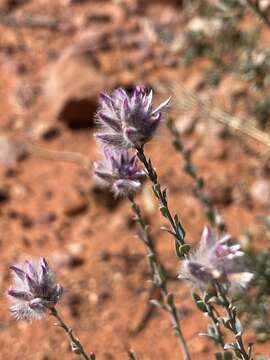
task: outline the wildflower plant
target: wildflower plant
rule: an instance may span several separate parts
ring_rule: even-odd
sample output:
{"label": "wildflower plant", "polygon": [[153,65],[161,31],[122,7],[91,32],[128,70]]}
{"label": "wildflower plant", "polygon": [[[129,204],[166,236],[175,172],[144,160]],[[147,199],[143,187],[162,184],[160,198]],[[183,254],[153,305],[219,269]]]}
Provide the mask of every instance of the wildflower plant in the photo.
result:
{"label": "wildflower plant", "polygon": [[[181,141],[180,134],[171,118],[167,122],[167,126],[172,136],[172,141],[175,149],[182,157],[185,163],[184,168],[185,172],[191,176],[195,183],[194,192],[195,195],[205,207],[207,217],[211,224],[217,228],[222,234],[219,239],[209,227],[204,228],[198,249],[190,254],[189,258],[184,260],[179,277],[184,278],[192,283],[194,288],[198,287],[203,295],[202,298],[196,293],[192,294],[198,308],[212,320],[212,324],[209,325],[207,333],[201,333],[213,339],[224,350],[226,346],[220,327],[222,323],[222,319],[216,309],[214,305],[221,305],[226,309],[229,303],[232,308],[232,302],[228,300],[227,294],[233,295],[247,287],[253,278],[253,273],[244,270],[246,265],[243,262],[244,254],[240,249],[240,244],[231,244],[231,236],[223,233],[226,227],[221,217],[212,200],[204,190],[204,180],[199,176],[195,167],[191,160],[191,154],[185,150]],[[251,357],[251,346],[247,353],[240,338],[240,342],[236,341],[229,349],[234,349],[240,358],[247,359]],[[241,325],[240,320],[236,318],[236,307],[234,307],[234,314],[227,311],[231,316],[231,323],[236,322],[237,326],[229,325],[225,322],[227,328],[236,334],[236,327]],[[224,357],[230,359],[231,353],[225,352]],[[222,353],[217,353],[217,359],[222,359]],[[241,333],[237,333],[238,337],[241,337]],[[215,296],[219,293],[219,297]]]}
{"label": "wildflower plant", "polygon": [[164,112],[170,101],[170,97],[160,104],[157,108],[153,110],[152,100],[153,94],[152,90],[148,90],[145,86],[136,86],[131,96],[130,96],[121,88],[115,90],[111,96],[102,92],[100,98],[101,106],[97,113],[97,123],[101,125],[95,136],[105,147],[115,149],[119,151],[123,148],[133,148],[137,150],[137,156],[144,166],[145,173],[152,183],[152,189],[160,204],[160,210],[163,216],[168,219],[172,229],[167,231],[172,232],[175,238],[175,245],[177,253],[180,257],[185,255],[190,248],[184,244],[184,230],[177,215],[172,215],[169,209],[167,199],[166,190],[162,190],[158,181],[158,176],[150,160],[147,159],[144,153],[144,146],[154,135],[164,116]]}
{"label": "wildflower plant", "polygon": [[162,120],[162,112],[167,106],[169,104],[170,98],[167,99],[154,109],[152,103],[152,99],[153,93],[144,86],[137,86],[130,97],[123,88],[118,88],[110,95],[107,93],[100,93],[100,107],[96,116],[97,122],[100,126],[100,129],[96,136],[102,143],[118,149],[136,147],[144,144],[151,140],[160,124]]}
{"label": "wildflower plant", "polygon": [[[167,311],[170,315],[174,332],[178,339],[183,354],[184,360],[190,360],[190,354],[179,323],[179,318],[177,309],[175,305],[173,295],[167,291],[166,276],[164,268],[159,259],[148,226],[143,217],[139,206],[135,201],[134,195],[141,185],[141,181],[147,174],[138,167],[138,156],[134,155],[130,158],[127,150],[123,148],[123,142],[117,147],[115,142],[106,137],[104,142],[103,131],[101,128],[101,133],[96,134],[97,139],[103,141],[104,160],[99,162],[94,162],[94,175],[102,186],[108,187],[117,195],[124,195],[129,201],[136,220],[140,227],[140,237],[147,249],[147,255],[152,275],[153,284],[159,289],[163,299],[163,304],[153,300],[152,304],[157,306]],[[136,108],[133,113],[126,112],[127,120],[122,113],[121,121],[124,125],[118,129],[124,139],[126,138],[125,125],[132,119],[134,126],[133,130],[135,135],[132,142],[126,142],[127,147],[135,147],[148,141],[150,133],[147,129],[151,128],[151,132],[155,131],[162,117],[160,110],[170,101],[168,99],[154,111],[155,117],[146,116],[146,111],[152,108],[152,90],[147,95],[146,88],[137,86],[131,98],[131,102]],[[121,114],[121,109],[123,103],[117,96],[110,98],[110,105],[116,114]],[[125,92],[119,89],[113,93],[124,97]],[[140,121],[136,121],[136,111],[141,116]],[[155,121],[155,127],[149,127],[147,126]],[[99,111],[97,117],[101,117]]]}
{"label": "wildflower plant", "polygon": [[[251,273],[239,270],[236,265],[235,258],[242,257],[243,253],[239,250],[239,245],[229,245],[229,235],[217,240],[208,227],[204,230],[200,246],[196,253],[189,254],[190,247],[185,241],[185,231],[177,214],[173,216],[169,207],[166,189],[162,189],[158,178],[158,174],[152,164],[151,159],[147,159],[144,150],[144,145],[154,136],[136,136],[132,139],[141,139],[127,142],[126,127],[130,120],[130,113],[123,110],[126,93],[118,90],[119,96],[111,97],[106,100],[115,114],[121,114],[117,123],[123,125],[114,128],[114,137],[104,136],[103,128],[95,135],[106,146],[121,149],[124,142],[126,146],[136,148],[138,158],[144,166],[145,174],[151,182],[153,192],[159,202],[159,207],[162,214],[168,221],[171,229],[164,229],[174,237],[176,254],[183,261],[182,270],[182,276],[196,284],[204,291],[204,301],[195,293],[194,298],[199,309],[207,314],[213,320],[213,326],[208,334],[214,340],[226,351],[223,356],[233,356],[225,350],[232,349],[236,355],[242,359],[247,360],[251,358],[251,346],[247,351],[243,343],[241,323],[236,314],[236,309],[228,298],[228,289],[232,290],[246,286],[253,276]],[[143,232],[142,238],[149,251],[153,277],[160,280],[161,293],[166,295],[168,304],[170,308],[173,322],[178,319],[174,315],[175,307],[172,296],[166,293],[165,283],[162,279],[162,273],[156,270],[161,268],[157,266],[157,258],[152,249],[148,231],[138,206],[134,201],[134,196],[128,196],[132,205],[132,209]],[[133,134],[137,133],[142,134],[141,120],[145,105],[143,101],[134,101],[137,111],[132,113]],[[212,296],[208,295],[209,285],[215,290],[218,299],[215,303],[222,306],[226,312],[228,318],[221,318],[215,308],[210,302]],[[220,328],[220,322],[235,335],[235,343],[225,344]],[[141,99],[141,95],[145,92],[145,87],[136,87],[130,99]],[[181,341],[182,349],[185,359],[190,357],[184,345],[182,333],[178,331],[177,335]],[[147,101],[147,108],[151,108],[152,92]],[[122,141],[114,142],[115,136],[122,136]],[[169,99],[157,109],[161,110]],[[96,116],[100,118],[100,113]]]}
{"label": "wildflower plant", "polygon": [[69,337],[72,351],[86,360],[95,360],[96,356],[92,353],[87,355],[81,343],[73,334],[72,329],[68,327],[58,312],[56,306],[62,296],[63,290],[62,285],[55,283],[54,275],[45,258],[41,257],[38,264],[26,260],[22,265],[12,265],[10,268],[14,276],[14,284],[8,289],[8,296],[12,304],[10,310],[14,317],[18,320],[25,320],[30,321],[36,319],[40,319],[47,313],[53,316],[57,319],[57,325],[61,327],[66,332]]}
{"label": "wildflower plant", "polygon": [[154,135],[161,121],[164,117],[163,113],[170,101],[169,97],[154,110],[153,109],[152,101],[153,93],[144,86],[136,86],[130,98],[122,88],[115,90],[112,96],[102,93],[100,98],[101,100],[101,106],[96,116],[98,124],[102,124],[99,130],[96,134],[96,137],[104,146],[120,150],[124,147],[127,148],[135,148],[137,151],[137,156],[144,166],[145,173],[152,183],[153,190],[160,203],[160,210],[163,216],[169,220],[174,236],[176,240],[176,250],[179,256],[183,256],[188,251],[189,247],[184,245],[184,230],[177,215],[173,216],[169,211],[166,190],[161,190],[157,174],[150,160],[147,159],[144,153],[144,146]]}
{"label": "wildflower plant", "polygon": [[[221,233],[215,233],[210,227],[205,227],[197,250],[191,250],[185,239],[185,231],[179,216],[171,211],[166,189],[162,189],[157,171],[144,151],[144,145],[152,139],[158,128],[165,118],[165,111],[170,101],[169,97],[156,108],[152,105],[153,91],[143,86],[137,86],[130,95],[123,88],[116,89],[112,94],[102,93],[100,97],[100,106],[96,118],[99,128],[95,136],[101,146],[103,158],[93,163],[93,176],[100,186],[110,189],[117,196],[125,197],[129,202],[136,221],[140,227],[139,237],[145,245],[154,286],[159,289],[162,301],[152,300],[152,304],[164,310],[169,314],[174,332],[178,340],[184,360],[192,360],[181,327],[178,310],[175,303],[173,294],[168,291],[166,273],[157,253],[154,240],[140,208],[135,199],[135,195],[141,187],[143,179],[148,178],[152,185],[152,190],[158,202],[160,212],[170,226],[161,228],[173,236],[176,255],[181,262],[180,277],[191,283],[194,291],[193,297],[198,308],[213,321],[205,334],[221,346],[222,352],[214,354],[217,360],[233,360],[232,349],[237,358],[244,360],[252,360],[251,345],[245,346],[242,335],[244,331],[232,298],[236,292],[247,287],[254,275],[245,268],[244,255],[238,244],[232,243],[231,237],[223,232],[224,228],[221,224],[214,205],[205,193],[203,181],[197,174],[188,154],[184,152],[179,134],[170,121],[169,128],[172,134],[175,149],[183,155],[187,171],[195,182],[195,194],[207,208],[208,218]],[[27,260],[23,265],[10,266],[14,276],[14,285],[7,291],[12,304],[10,310],[17,320],[41,319],[47,312],[57,319],[57,324],[62,327],[69,337],[72,351],[86,360],[95,360],[95,354],[87,355],[82,345],[60,316],[56,308],[63,292],[62,287],[55,282],[55,277],[46,260],[42,257],[37,265]],[[235,336],[232,342],[225,343],[222,327]]]}
{"label": "wildflower plant", "polygon": [[133,148],[137,150],[137,156],[144,166],[145,173],[152,183],[153,192],[159,201],[161,214],[169,220],[172,230],[169,230],[175,238],[175,247],[177,252],[180,257],[185,255],[190,247],[184,244],[184,230],[177,215],[172,215],[169,209],[167,199],[166,190],[162,190],[158,181],[158,176],[150,160],[147,159],[144,153],[144,146],[154,135],[161,121],[165,116],[164,112],[170,101],[170,97],[161,103],[157,108],[153,110],[152,100],[154,92],[141,85],[142,86],[136,86],[130,98],[125,91],[121,88],[115,90],[111,96],[104,93],[101,94],[101,106],[97,113],[97,123],[101,125],[100,129],[96,134],[96,138],[100,140],[105,146],[120,150],[124,147],[129,148]]}

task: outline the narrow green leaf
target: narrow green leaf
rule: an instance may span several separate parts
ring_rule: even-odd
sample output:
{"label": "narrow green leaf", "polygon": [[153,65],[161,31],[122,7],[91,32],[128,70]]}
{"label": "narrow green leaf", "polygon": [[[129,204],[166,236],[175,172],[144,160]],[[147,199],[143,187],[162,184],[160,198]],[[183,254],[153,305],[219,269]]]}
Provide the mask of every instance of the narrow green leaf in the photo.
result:
{"label": "narrow green leaf", "polygon": [[175,252],[177,257],[181,259],[184,257],[180,251],[180,248],[181,244],[180,246],[178,242],[175,238],[175,243],[174,241],[175,247]]}
{"label": "narrow green leaf", "polygon": [[223,356],[222,353],[219,352],[214,354],[215,355],[215,359],[218,360],[223,360]]}
{"label": "narrow green leaf", "polygon": [[194,293],[193,292],[193,297],[197,307],[199,310],[205,313],[207,313],[207,307],[203,301],[198,294]]}
{"label": "narrow green leaf", "polygon": [[156,197],[159,197],[159,195],[160,188],[159,184],[156,184],[152,186],[153,191]]}
{"label": "narrow green leaf", "polygon": [[173,295],[171,294],[170,293],[167,297],[167,301],[168,305],[172,306],[170,307],[174,306]]}
{"label": "narrow green leaf", "polygon": [[186,244],[182,245],[179,247],[179,250],[182,255],[182,256],[190,254],[189,253],[190,249],[190,245]]}
{"label": "narrow green leaf", "polygon": [[235,353],[236,355],[239,359],[243,359],[242,354],[240,350],[236,348],[234,348]]}
{"label": "narrow green leaf", "polygon": [[197,307],[201,312],[206,313],[207,313],[207,308],[205,304],[204,305],[203,301],[199,302],[196,303]]}
{"label": "narrow green leaf", "polygon": [[233,354],[230,352],[225,352],[224,355],[224,360],[233,360]]}
{"label": "narrow green leaf", "polygon": [[162,206],[160,206],[160,210],[163,216],[167,218],[168,216],[168,209],[166,207]]}
{"label": "narrow green leaf", "polygon": [[202,178],[198,178],[200,179],[197,179],[197,186],[199,190],[202,190],[204,187],[204,180]]}
{"label": "narrow green leaf", "polygon": [[192,295],[195,302],[200,301],[202,301],[201,297],[196,293],[193,293]]}
{"label": "narrow green leaf", "polygon": [[173,142],[173,146],[174,146],[176,150],[181,151],[182,151],[183,148],[179,142],[180,141],[174,140]]}
{"label": "narrow green leaf", "polygon": [[166,201],[167,204],[167,189],[164,189],[162,192],[163,199]]}

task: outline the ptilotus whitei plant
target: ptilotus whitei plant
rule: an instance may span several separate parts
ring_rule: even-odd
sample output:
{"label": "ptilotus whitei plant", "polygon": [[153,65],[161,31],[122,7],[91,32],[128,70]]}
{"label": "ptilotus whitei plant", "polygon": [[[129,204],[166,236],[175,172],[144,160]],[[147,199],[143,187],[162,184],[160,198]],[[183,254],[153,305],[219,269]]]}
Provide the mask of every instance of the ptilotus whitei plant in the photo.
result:
{"label": "ptilotus whitei plant", "polygon": [[215,226],[221,231],[225,231],[225,224],[222,217],[218,211],[212,199],[205,190],[205,185],[204,181],[202,177],[198,175],[197,170],[192,161],[190,151],[184,148],[181,138],[180,133],[175,125],[174,121],[171,118],[167,120],[167,126],[172,136],[172,142],[176,152],[180,154],[184,161],[183,170],[193,179],[195,184],[194,191],[195,196],[197,197],[204,206],[207,217],[211,225]]}
{"label": "ptilotus whitei plant", "polygon": [[159,289],[163,300],[163,304],[157,301],[152,301],[152,304],[162,308],[170,314],[173,329],[178,340],[183,353],[183,360],[191,360],[186,342],[183,336],[179,321],[178,311],[175,305],[173,295],[167,291],[166,274],[163,266],[158,257],[153,240],[149,231],[149,227],[145,221],[141,213],[141,209],[135,201],[135,194],[141,186],[141,180],[145,177],[145,173],[139,168],[136,154],[130,158],[127,150],[122,149],[108,148],[103,149],[104,153],[103,160],[94,163],[94,175],[98,180],[101,186],[109,187],[116,196],[125,196],[129,201],[136,220],[140,227],[140,235],[139,237],[147,248],[147,256],[152,276],[152,280],[155,287]]}
{"label": "ptilotus whitei plant", "polygon": [[[236,314],[236,309],[228,297],[233,288],[240,287],[247,284],[251,279],[252,275],[248,272],[240,271],[233,267],[230,271],[228,266],[229,262],[242,255],[237,246],[230,246],[227,244],[228,236],[216,242],[215,238],[209,230],[205,230],[203,237],[202,245],[196,254],[192,254],[190,259],[189,254],[190,246],[185,243],[185,231],[179,219],[178,215],[172,215],[168,205],[166,190],[162,190],[158,179],[158,175],[152,164],[151,160],[146,157],[144,151],[144,144],[154,136],[157,126],[154,127],[150,136],[148,131],[150,119],[146,115],[144,109],[146,103],[148,108],[151,108],[152,94],[144,87],[136,87],[130,98],[123,90],[119,89],[113,94],[121,94],[121,96],[107,96],[106,101],[106,106],[114,110],[110,113],[118,114],[114,119],[112,115],[107,119],[98,112],[97,116],[99,124],[113,120],[117,121],[117,127],[115,121],[113,131],[114,139],[107,136],[107,125],[102,128],[96,136],[106,145],[119,150],[124,147],[136,149],[138,157],[144,166],[145,173],[151,182],[153,191],[159,202],[159,207],[162,214],[168,221],[171,225],[171,229],[165,229],[175,238],[175,249],[178,257],[185,260],[183,265],[185,270],[186,278],[199,283],[205,294],[204,299],[201,299],[199,295],[194,296],[198,307],[206,313],[212,320],[215,325],[213,334],[208,334],[225,349],[232,348],[238,357],[245,360],[251,359],[251,348],[246,352],[243,342],[241,324]],[[126,125],[130,120],[129,108],[123,106],[124,102],[136,104],[136,111],[131,112],[132,116],[132,139],[135,141],[126,141],[127,134],[125,133]],[[219,328],[220,322],[235,335],[235,342],[230,344],[225,344]],[[227,314],[227,318],[220,317],[218,312],[212,305],[212,303],[220,305],[224,308]],[[204,257],[203,251],[207,251],[206,263],[200,263],[198,254]],[[162,105],[158,107],[159,111],[163,110],[170,103],[168,98]],[[223,357],[231,357],[233,354],[225,352]],[[209,285],[211,285],[211,290],[215,289],[214,296],[209,291]],[[136,208],[134,205],[132,210],[136,212]],[[117,135],[118,141],[113,141]],[[204,288],[202,284],[208,284]],[[223,356],[220,352],[217,356]],[[163,118],[161,113],[159,119]],[[133,139],[141,139],[137,141]]]}
{"label": "ptilotus whitei plant", "polygon": [[56,283],[54,275],[45,258],[41,258],[37,264],[26,260],[24,263],[18,266],[13,265],[10,268],[14,276],[14,284],[8,289],[8,296],[12,304],[10,310],[14,317],[18,320],[25,320],[30,321],[34,319],[40,319],[47,313],[51,315],[57,319],[57,325],[61,327],[67,334],[70,340],[71,350],[76,354],[87,360],[95,360],[96,358],[93,352],[88,356],[79,340],[73,335],[72,329],[68,327],[58,312],[56,306],[62,296],[63,290],[62,286]]}
{"label": "ptilotus whitei plant", "polygon": [[100,140],[104,145],[119,150],[123,148],[132,148],[137,150],[137,156],[144,165],[145,172],[152,184],[152,189],[160,204],[160,210],[162,214],[170,223],[172,229],[166,229],[174,236],[176,253],[181,258],[188,254],[189,246],[184,242],[185,232],[177,215],[172,215],[168,205],[166,190],[162,190],[158,179],[158,175],[155,170],[150,159],[147,159],[144,152],[144,146],[154,135],[158,127],[164,119],[164,111],[170,103],[170,97],[163,102],[154,110],[152,103],[153,92],[144,86],[136,86],[133,92],[130,96],[121,88],[114,91],[111,96],[105,93],[101,93],[101,105],[96,117],[100,128],[96,134],[96,138]]}
{"label": "ptilotus whitei plant", "polygon": [[[200,242],[198,249],[190,254],[189,259],[184,260],[182,264],[179,277],[188,281],[203,294],[202,298],[196,293],[194,293],[194,298],[198,308],[209,316],[214,320],[214,328],[210,328],[207,335],[220,345],[226,350],[233,349],[238,358],[246,360],[251,359],[251,347],[246,351],[242,337],[243,331],[241,323],[237,316],[236,308],[228,297],[247,287],[253,277],[252,273],[245,270],[245,265],[243,260],[244,254],[241,250],[239,244],[231,244],[231,236],[226,234],[218,238],[209,227],[205,227]],[[220,330],[221,323],[227,329],[235,335],[235,342],[225,344]],[[226,313],[226,316],[220,316],[214,306],[209,313],[209,304],[222,306]]]}

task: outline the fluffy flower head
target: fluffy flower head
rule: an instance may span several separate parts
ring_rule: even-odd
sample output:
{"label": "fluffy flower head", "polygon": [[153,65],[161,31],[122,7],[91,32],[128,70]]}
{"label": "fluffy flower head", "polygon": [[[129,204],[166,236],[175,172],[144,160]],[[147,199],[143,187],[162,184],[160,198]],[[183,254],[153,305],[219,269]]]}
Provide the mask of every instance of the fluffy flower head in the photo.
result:
{"label": "fluffy flower head", "polygon": [[202,288],[206,288],[215,281],[223,282],[229,285],[231,291],[236,291],[246,287],[252,278],[253,274],[243,270],[243,262],[239,260],[245,255],[240,249],[240,244],[232,245],[230,243],[231,237],[227,234],[219,238],[218,239],[209,227],[205,227],[203,231],[198,249],[190,255],[190,258],[184,261],[180,273],[179,277],[185,279]]}
{"label": "fluffy flower head", "polygon": [[59,300],[62,294],[62,288],[59,284],[55,284],[53,273],[45,259],[46,258],[40,258],[39,263],[36,265],[26,260],[22,266],[11,266],[10,268],[14,276],[14,286],[10,287],[8,291],[8,295],[12,303],[10,309],[14,316],[18,320],[29,320],[42,318],[49,306],[55,306]]}
{"label": "fluffy flower head", "polygon": [[138,159],[136,155],[130,158],[127,150],[116,150],[108,148],[103,148],[103,160],[94,162],[94,176],[99,182],[102,186],[108,187],[117,195],[126,195],[134,193],[140,189],[141,185],[141,181],[145,176],[144,172],[140,169],[138,163]]}
{"label": "fluffy flower head", "polygon": [[136,86],[136,87],[131,96],[130,97],[123,88],[118,88],[110,95],[106,93],[100,93],[100,107],[96,115],[97,122],[100,126],[100,130],[95,136],[103,143],[115,148],[128,148],[141,146],[151,140],[159,125],[162,119],[162,111],[169,105],[170,97],[161,103],[157,108],[153,109],[152,100],[153,94],[152,90],[148,90],[145,86]]}

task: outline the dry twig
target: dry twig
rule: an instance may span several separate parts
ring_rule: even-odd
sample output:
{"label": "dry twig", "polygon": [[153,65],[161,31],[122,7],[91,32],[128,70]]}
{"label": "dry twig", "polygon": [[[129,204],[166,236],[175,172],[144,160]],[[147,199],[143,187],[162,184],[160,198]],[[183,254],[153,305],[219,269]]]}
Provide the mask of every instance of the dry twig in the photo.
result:
{"label": "dry twig", "polygon": [[[260,142],[265,145],[270,146],[270,136],[266,133],[258,129],[258,128],[251,124],[251,121],[245,120],[245,122],[241,119],[237,117],[231,115],[220,109],[210,101],[202,98],[194,92],[185,88],[183,84],[178,83],[174,83],[170,85],[166,89],[167,91],[169,87],[173,92],[175,97],[175,104],[178,109],[182,111],[188,111],[197,108],[200,112],[202,114],[212,120],[217,121],[231,128]],[[161,89],[165,90],[162,85]]]}

